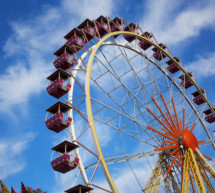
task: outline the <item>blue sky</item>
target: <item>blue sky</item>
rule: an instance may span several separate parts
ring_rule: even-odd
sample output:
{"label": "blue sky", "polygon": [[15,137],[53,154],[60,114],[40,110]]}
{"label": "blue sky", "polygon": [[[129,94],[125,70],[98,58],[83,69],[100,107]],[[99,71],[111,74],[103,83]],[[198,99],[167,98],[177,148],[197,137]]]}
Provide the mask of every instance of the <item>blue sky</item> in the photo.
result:
{"label": "blue sky", "polygon": [[51,148],[56,141],[58,141],[57,136],[46,129],[45,124],[45,109],[53,104],[55,100],[47,95],[45,88],[46,86],[46,78],[54,69],[52,64],[53,58],[53,53],[64,43],[63,36],[68,32],[87,18],[94,19],[101,15],[108,16],[114,18],[115,16],[122,17],[128,22],[138,23],[143,30],[152,31],[158,40],[167,44],[172,54],[180,57],[186,69],[194,73],[197,84],[206,90],[209,101],[214,105],[215,66],[214,68],[215,54],[215,19],[214,14],[215,2],[211,0],[202,1],[186,0],[175,1],[161,0],[154,1],[150,0],[142,1],[137,0],[133,1],[95,0],[90,1],[86,0],[61,0],[57,1],[53,0],[25,0],[21,1],[7,0],[0,1],[0,21],[1,25],[0,32],[0,140],[0,177],[8,187],[13,186],[18,192],[21,181],[34,188],[38,185],[49,192],[62,192],[64,186],[68,183],[68,179],[54,173],[50,165]]}

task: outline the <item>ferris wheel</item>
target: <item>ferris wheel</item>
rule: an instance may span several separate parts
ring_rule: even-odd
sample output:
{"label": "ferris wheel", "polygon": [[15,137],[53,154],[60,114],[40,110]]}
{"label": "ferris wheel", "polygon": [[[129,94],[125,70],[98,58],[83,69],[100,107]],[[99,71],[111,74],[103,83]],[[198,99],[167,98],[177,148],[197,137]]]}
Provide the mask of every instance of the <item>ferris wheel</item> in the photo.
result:
{"label": "ferris wheel", "polygon": [[64,192],[70,193],[99,192],[144,192],[148,193],[161,192],[215,192],[215,174],[213,157],[215,152],[215,148],[212,125],[215,120],[215,108],[207,99],[206,93],[203,88],[199,88],[192,73],[185,70],[181,60],[171,54],[166,44],[158,42],[153,34],[142,30],[138,24],[128,23],[123,19],[99,16],[95,21],[87,19],[78,26],[65,35],[66,42],[60,49],[55,52],[54,66],[58,69],[46,79],[50,80],[47,90],[50,95],[61,100],[47,109],[46,126],[59,135],[63,132],[68,132],[71,137],[52,148],[53,152],[51,163],[54,170],[61,173],[72,172],[76,174],[70,188]]}

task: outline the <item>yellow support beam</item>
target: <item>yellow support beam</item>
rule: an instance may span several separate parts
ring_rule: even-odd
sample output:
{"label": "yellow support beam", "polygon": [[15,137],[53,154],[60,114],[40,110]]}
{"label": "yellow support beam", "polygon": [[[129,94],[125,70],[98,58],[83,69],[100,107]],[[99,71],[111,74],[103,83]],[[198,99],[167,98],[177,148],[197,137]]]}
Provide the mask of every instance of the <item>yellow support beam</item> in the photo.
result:
{"label": "yellow support beam", "polygon": [[201,162],[200,160],[196,159],[197,162],[199,167],[200,172],[206,187],[207,191],[207,193],[215,193],[215,191],[206,172],[204,166]]}
{"label": "yellow support beam", "polygon": [[204,165],[206,170],[211,174],[211,175],[215,180],[215,170],[213,168],[201,153],[197,148],[195,150],[197,154],[201,159],[203,162],[204,160]]}
{"label": "yellow support beam", "polygon": [[182,193],[186,193],[189,192],[189,184],[190,186],[189,174],[190,170],[189,165],[189,156],[188,151],[185,151],[185,157],[183,169],[183,173],[182,188]]}
{"label": "yellow support beam", "polygon": [[198,190],[199,193],[206,193],[206,192],[202,179],[199,169],[199,168],[196,161],[194,154],[191,148],[190,148],[187,150],[188,152],[187,156],[189,161],[189,165],[191,168],[193,172],[193,174]]}
{"label": "yellow support beam", "polygon": [[[195,157],[196,155],[196,160],[198,164],[200,171],[201,174],[203,178],[203,180],[206,186],[207,190],[207,192],[211,193],[215,193],[215,191],[207,174],[207,172],[211,174],[211,178],[212,176],[215,180],[215,174],[213,172],[213,167],[211,171],[210,167],[207,166],[210,165],[207,161],[207,165],[205,162],[205,161],[206,160],[201,158],[204,157],[199,151],[197,152],[196,150]],[[203,156],[200,156],[201,155]]]}
{"label": "yellow support beam", "polygon": [[143,191],[145,193],[158,193],[160,185],[161,173],[161,168],[160,159],[159,159],[156,164],[153,170],[149,180],[148,181]]}

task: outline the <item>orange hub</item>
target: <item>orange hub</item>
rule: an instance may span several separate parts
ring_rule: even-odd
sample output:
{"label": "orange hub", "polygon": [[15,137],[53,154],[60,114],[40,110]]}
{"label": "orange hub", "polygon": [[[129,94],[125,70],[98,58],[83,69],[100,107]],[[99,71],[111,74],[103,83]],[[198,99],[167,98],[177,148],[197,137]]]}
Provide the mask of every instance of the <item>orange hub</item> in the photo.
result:
{"label": "orange hub", "polygon": [[198,142],[195,136],[192,132],[188,130],[184,130],[182,133],[182,138],[183,144],[186,149],[191,148],[195,153],[195,148],[199,148],[198,146]]}

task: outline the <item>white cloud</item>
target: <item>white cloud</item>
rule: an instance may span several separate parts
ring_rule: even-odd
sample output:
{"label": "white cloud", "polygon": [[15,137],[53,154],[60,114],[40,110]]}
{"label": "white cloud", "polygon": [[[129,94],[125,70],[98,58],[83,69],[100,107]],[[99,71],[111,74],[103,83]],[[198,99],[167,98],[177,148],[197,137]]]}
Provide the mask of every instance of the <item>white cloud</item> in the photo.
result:
{"label": "white cloud", "polygon": [[102,15],[106,17],[107,16],[111,16],[114,10],[114,4],[112,0],[99,0],[101,1],[95,0],[90,0],[92,1],[84,0],[74,0],[72,1],[68,0],[64,0],[62,4],[63,4],[63,8],[69,12],[71,12],[82,20],[86,18],[95,19],[99,16]]}
{"label": "white cloud", "polygon": [[26,161],[22,156],[28,145],[28,143],[29,143],[34,140],[35,136],[31,133],[27,133],[27,134],[21,136],[14,139],[1,140],[0,145],[0,163],[1,179],[7,178],[9,175],[14,174],[19,172],[25,167],[26,163]]}
{"label": "white cloud", "polygon": [[[186,1],[176,1],[160,0],[155,3],[152,1],[147,1],[147,12],[143,15],[143,19],[139,23],[146,29],[154,33],[158,40],[170,44],[176,44],[182,41],[186,40],[191,37],[198,36],[203,28],[210,27],[214,27],[215,18],[214,15],[215,4],[214,1],[209,1],[199,2],[193,3],[189,5],[189,3],[184,9],[183,5]],[[178,11],[180,8],[180,12]]]}
{"label": "white cloud", "polygon": [[37,65],[36,66],[37,62],[35,62],[35,65],[30,67],[29,69],[22,63],[19,62],[18,64],[14,66],[10,66],[6,71],[6,73],[0,76],[0,110],[5,111],[7,110],[10,111],[10,107],[17,104],[25,104],[28,99],[32,94],[36,94],[41,92],[41,89],[45,86],[44,83],[45,78],[47,74],[47,68],[43,66]]}
{"label": "white cloud", "polygon": [[89,1],[84,0],[74,1],[62,0],[59,4],[59,6],[51,6],[49,5],[43,6],[42,13],[38,16],[34,16],[29,19],[17,22],[13,21],[10,23],[13,31],[3,48],[7,59],[14,57],[21,59],[21,61],[14,60],[0,77],[0,110],[9,112],[14,105],[26,104],[32,94],[39,94],[46,86],[46,82],[45,78],[51,73],[50,70],[55,68],[52,64],[52,53],[60,47],[63,43],[63,36],[79,24],[89,15],[92,20],[103,14],[106,16],[110,16],[113,9],[113,4],[112,0],[106,1]]}
{"label": "white cloud", "polygon": [[201,77],[201,78],[215,75],[214,60],[215,62],[215,52],[214,52],[210,54],[209,54],[207,58],[204,57],[204,59],[202,56],[198,57],[197,61],[191,62],[193,63],[188,63],[187,67],[185,68],[189,71],[191,71],[195,74],[194,75],[198,77],[198,76]]}

